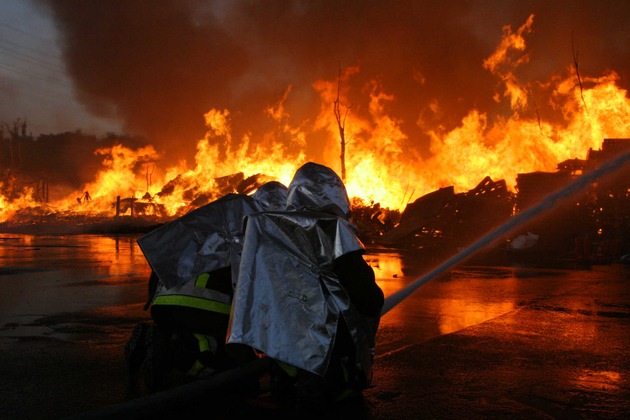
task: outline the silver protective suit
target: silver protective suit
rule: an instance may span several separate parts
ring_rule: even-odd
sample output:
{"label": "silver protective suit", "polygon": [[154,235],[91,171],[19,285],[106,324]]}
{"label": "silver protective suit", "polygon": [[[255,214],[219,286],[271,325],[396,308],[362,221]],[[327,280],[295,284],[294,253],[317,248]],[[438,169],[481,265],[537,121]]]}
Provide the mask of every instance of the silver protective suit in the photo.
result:
{"label": "silver protective suit", "polygon": [[351,252],[365,249],[355,234],[355,228],[344,215],[349,213],[350,207],[345,188],[339,177],[326,167],[309,162],[298,170],[287,192],[287,208],[292,211],[256,213],[247,217],[240,268],[233,301],[227,344],[245,344],[258,350],[272,358],[311,372],[324,376],[328,367],[339,321],[343,317],[357,348],[357,354],[366,372],[371,372],[371,352],[373,344],[366,321],[352,308],[348,295],[333,270],[334,259]]}
{"label": "silver protective suit", "polygon": [[197,209],[152,231],[137,241],[149,264],[158,277],[162,286],[167,289],[193,284],[198,275],[231,266],[235,280],[241,249],[242,223],[246,215],[265,210],[282,209],[286,202],[286,187],[280,183],[275,181],[264,184],[251,196],[240,194],[230,194]]}

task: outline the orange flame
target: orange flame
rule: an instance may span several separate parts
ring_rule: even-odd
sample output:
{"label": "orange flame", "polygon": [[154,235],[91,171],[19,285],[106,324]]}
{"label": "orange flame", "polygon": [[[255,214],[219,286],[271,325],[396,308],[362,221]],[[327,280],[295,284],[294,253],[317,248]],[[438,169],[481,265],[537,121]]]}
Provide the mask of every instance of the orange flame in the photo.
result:
{"label": "orange flame", "polygon": [[[590,149],[600,149],[604,138],[627,137],[630,124],[630,101],[626,91],[617,85],[619,77],[613,71],[598,77],[582,77],[580,85],[572,67],[544,82],[521,83],[514,70],[529,63],[525,38],[533,29],[534,19],[532,14],[515,33],[507,25],[496,51],[483,61],[483,66],[501,81],[503,89],[493,97],[499,102],[507,98],[511,109],[511,115],[492,117],[478,109],[471,109],[458,126],[450,131],[438,126],[424,129],[430,138],[431,157],[424,158],[414,151],[409,138],[401,128],[402,121],[391,115],[389,108],[397,100],[376,81],[369,82],[363,91],[368,95],[368,110],[361,114],[348,107],[345,121],[347,188],[350,196],[380,203],[382,207],[401,210],[414,199],[442,187],[453,186],[458,191],[467,191],[488,175],[495,180],[504,179],[510,189],[514,190],[517,174],[537,171],[554,171],[559,162],[577,157],[585,158]],[[188,169],[183,161],[161,171],[154,163],[161,157],[151,145],[135,150],[121,145],[96,151],[104,156],[103,169],[79,192],[48,204],[47,208],[89,214],[112,214],[112,204],[116,196],[139,199],[147,195],[171,216],[186,209],[194,195],[205,194],[211,199],[218,198],[217,178],[241,172],[247,177],[257,174],[264,174],[287,185],[298,167],[311,158],[307,153],[307,138],[312,132],[324,130],[328,138],[321,163],[339,171],[339,127],[331,108],[335,99],[347,105],[352,79],[362,71],[356,66],[346,68],[339,79],[315,81],[312,86],[321,99],[321,106],[314,122],[291,126],[286,104],[293,88],[289,86],[278,103],[263,110],[275,124],[274,131],[254,139],[250,133],[237,140],[232,137],[232,113],[227,109],[210,109],[204,116],[207,128],[206,136],[198,141],[194,168]],[[9,220],[20,209],[41,206],[33,200],[33,190],[25,189],[10,196],[0,195],[0,221]],[[554,122],[534,112],[531,103],[535,89],[549,92],[545,105],[562,117]],[[177,179],[169,194],[158,195],[160,188]],[[439,110],[439,102],[433,101],[430,109]],[[146,181],[149,171],[152,175],[151,185]],[[91,202],[83,195],[87,190],[91,196]],[[7,187],[0,185],[0,193]]]}

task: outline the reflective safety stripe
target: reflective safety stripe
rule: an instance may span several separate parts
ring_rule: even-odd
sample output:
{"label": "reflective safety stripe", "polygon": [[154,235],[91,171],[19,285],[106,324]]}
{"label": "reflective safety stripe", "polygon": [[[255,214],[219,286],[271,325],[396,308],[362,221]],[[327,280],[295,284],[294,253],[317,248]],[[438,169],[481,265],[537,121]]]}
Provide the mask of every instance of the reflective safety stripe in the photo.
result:
{"label": "reflective safety stripe", "polygon": [[203,273],[199,275],[195,281],[195,286],[201,288],[206,288],[209,278],[209,273]]}
{"label": "reflective safety stripe", "polygon": [[200,352],[209,351],[210,351],[210,345],[208,340],[206,336],[201,334],[193,334],[197,340],[198,342]]}
{"label": "reflective safety stripe", "polygon": [[[210,351],[210,345],[207,337],[201,334],[193,334],[196,339],[197,339],[200,352],[201,353],[205,351]],[[203,370],[205,366],[201,363],[199,359],[196,359],[192,367],[186,372],[186,376],[196,376]]]}
{"label": "reflective safety stripe", "polygon": [[168,289],[160,289],[156,294],[156,298],[161,296],[178,295],[190,296],[192,298],[196,298],[215,301],[224,303],[231,306],[232,299],[231,296],[225,293],[212,289],[196,287],[194,283],[188,283],[183,285],[178,286]]}
{"label": "reflective safety stripe", "polygon": [[288,376],[292,378],[296,378],[298,373],[298,371],[296,367],[280,361],[275,361]]}
{"label": "reflective safety stripe", "polygon": [[198,360],[196,360],[192,367],[186,372],[187,377],[188,376],[195,376],[204,369],[204,365]]}
{"label": "reflective safety stripe", "polygon": [[[349,369],[347,364],[348,362],[347,358],[343,358],[339,360],[343,375],[343,388],[336,397],[335,400],[336,402],[340,402],[360,395],[360,391],[353,386],[351,382],[350,373]],[[356,368],[361,369],[358,363]]]}
{"label": "reflective safety stripe", "polygon": [[229,315],[231,306],[227,304],[220,302],[204,299],[189,296],[177,295],[165,295],[161,296],[157,296],[152,305],[174,305],[195,308],[212,312],[220,313]]}

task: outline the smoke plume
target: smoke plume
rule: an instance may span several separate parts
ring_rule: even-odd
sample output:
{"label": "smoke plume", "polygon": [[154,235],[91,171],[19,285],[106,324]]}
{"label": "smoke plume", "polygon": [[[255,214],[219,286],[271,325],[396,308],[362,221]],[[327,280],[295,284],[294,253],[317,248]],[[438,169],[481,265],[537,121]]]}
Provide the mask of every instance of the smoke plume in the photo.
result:
{"label": "smoke plume", "polygon": [[[483,64],[495,50],[508,25],[514,31],[535,15],[531,32],[527,34],[527,64],[518,67],[513,75],[523,82],[543,81],[572,67],[577,56],[582,73],[597,76],[610,69],[618,72],[621,86],[629,85],[630,8],[622,1],[555,1],[551,2],[474,0],[451,2],[336,0],[307,1],[291,0],[257,1],[194,0],[166,1],[41,0],[50,11],[62,35],[65,61],[83,102],[94,114],[118,116],[130,132],[146,135],[160,151],[176,157],[190,158],[205,131],[203,115],[211,109],[229,109],[232,118],[235,142],[247,133],[255,144],[274,126],[265,110],[282,100],[288,123],[309,133],[305,143],[316,158],[327,136],[312,125],[322,105],[313,85],[319,79],[335,81],[340,69],[356,66],[359,70],[348,80],[346,104],[354,114],[368,113],[367,89],[377,87],[394,98],[388,105],[407,136],[407,146],[424,155],[430,154],[428,130],[453,128],[469,110],[476,108],[495,116],[504,111],[505,104],[496,100],[495,93],[501,91],[499,78]],[[541,89],[535,99],[540,111],[551,118],[554,111]]]}

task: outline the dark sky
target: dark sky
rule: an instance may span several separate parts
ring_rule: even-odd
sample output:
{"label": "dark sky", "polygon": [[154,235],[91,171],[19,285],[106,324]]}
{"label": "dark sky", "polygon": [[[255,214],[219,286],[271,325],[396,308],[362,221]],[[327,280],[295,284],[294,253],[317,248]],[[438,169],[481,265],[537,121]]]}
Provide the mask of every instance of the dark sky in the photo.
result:
{"label": "dark sky", "polygon": [[[203,115],[212,108],[229,109],[236,141],[249,132],[254,143],[274,127],[264,110],[280,100],[291,85],[285,105],[290,125],[306,127],[308,147],[315,152],[323,134],[312,126],[322,103],[312,84],[320,79],[335,81],[340,67],[358,66],[360,70],[347,81],[352,113],[367,114],[368,90],[375,80],[382,91],[393,96],[390,113],[400,120],[410,147],[428,155],[427,127],[454,127],[473,107],[497,116],[506,111],[505,104],[493,101],[493,95],[500,90],[498,77],[483,67],[483,61],[495,51],[508,24],[514,32],[533,14],[532,32],[526,34],[528,62],[515,70],[521,83],[545,82],[558,73],[567,73],[576,51],[582,75],[599,76],[611,69],[620,74],[620,86],[630,86],[630,3],[623,1],[537,1],[515,0],[441,1],[367,1],[363,0],[293,1],[288,0],[258,1],[40,0],[40,5],[53,19],[62,36],[62,55],[81,102],[94,114],[119,118],[127,131],[147,135],[158,149],[178,157],[191,157],[197,140],[205,134]],[[544,118],[556,118],[542,91],[536,101]]]}

